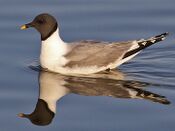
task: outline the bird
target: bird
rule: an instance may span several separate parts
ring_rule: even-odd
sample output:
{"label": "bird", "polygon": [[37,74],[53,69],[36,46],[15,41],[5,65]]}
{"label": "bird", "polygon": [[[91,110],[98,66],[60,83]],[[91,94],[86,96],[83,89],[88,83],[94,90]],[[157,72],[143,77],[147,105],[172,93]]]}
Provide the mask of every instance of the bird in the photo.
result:
{"label": "bird", "polygon": [[47,13],[42,13],[35,17],[32,22],[22,25],[21,28],[23,30],[32,27],[36,29],[40,33],[41,39],[40,66],[45,70],[66,75],[71,75],[78,74],[85,75],[97,73],[103,71],[109,71],[116,68],[122,64],[128,61],[134,57],[138,54],[144,49],[156,43],[164,40],[169,33],[167,32],[161,34],[147,39],[133,40],[129,41],[115,42],[110,42],[90,40],[84,40],[67,43],[61,39],[60,34],[59,27],[56,19],[51,15]]}

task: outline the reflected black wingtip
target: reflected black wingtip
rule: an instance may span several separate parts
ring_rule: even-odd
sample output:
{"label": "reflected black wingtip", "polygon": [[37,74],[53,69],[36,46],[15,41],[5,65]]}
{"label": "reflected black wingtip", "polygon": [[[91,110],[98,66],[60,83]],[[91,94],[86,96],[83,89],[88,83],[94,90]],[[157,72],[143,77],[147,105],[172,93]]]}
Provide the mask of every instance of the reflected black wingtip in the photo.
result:
{"label": "reflected black wingtip", "polygon": [[170,105],[171,103],[171,102],[167,100],[163,100],[165,101],[162,101],[162,104],[166,105]]}

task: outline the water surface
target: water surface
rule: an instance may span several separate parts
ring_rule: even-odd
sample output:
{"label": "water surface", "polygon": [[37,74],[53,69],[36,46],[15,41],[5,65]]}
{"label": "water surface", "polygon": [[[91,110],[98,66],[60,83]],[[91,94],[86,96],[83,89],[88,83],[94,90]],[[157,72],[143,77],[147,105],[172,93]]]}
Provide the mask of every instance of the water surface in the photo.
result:
{"label": "water surface", "polygon": [[[32,0],[28,1],[16,0],[0,0],[0,34],[0,62],[1,66],[0,73],[0,81],[1,85],[0,90],[0,102],[1,106],[0,111],[0,128],[2,131],[15,130],[21,131],[42,130],[63,130],[61,131],[78,130],[80,131],[85,130],[103,131],[110,130],[128,130],[133,131],[138,130],[153,131],[157,130],[161,131],[170,130],[174,130],[175,112],[175,92],[174,85],[175,72],[174,70],[175,64],[174,60],[175,38],[175,18],[174,14],[175,10],[174,6],[175,2],[172,0],[146,0],[107,0],[64,0],[52,1]],[[23,31],[19,30],[20,25],[31,21],[36,14],[47,12],[53,14],[59,21],[61,36],[66,42],[88,39],[108,41],[116,41],[131,40],[150,37],[165,32],[170,32],[169,38],[162,42],[152,46],[145,50],[130,62],[119,67],[122,73],[126,74],[126,80],[150,83],[143,89],[167,98],[172,104],[166,105],[142,99],[128,99],[116,98],[105,96],[86,96],[75,94],[69,94],[60,99],[57,105],[57,113],[50,125],[42,127],[34,125],[26,119],[22,119],[16,116],[19,112],[31,113],[34,109],[38,99],[39,88],[38,81],[38,77],[39,73],[28,68],[31,63],[39,58],[40,42],[39,34],[34,30]]]}

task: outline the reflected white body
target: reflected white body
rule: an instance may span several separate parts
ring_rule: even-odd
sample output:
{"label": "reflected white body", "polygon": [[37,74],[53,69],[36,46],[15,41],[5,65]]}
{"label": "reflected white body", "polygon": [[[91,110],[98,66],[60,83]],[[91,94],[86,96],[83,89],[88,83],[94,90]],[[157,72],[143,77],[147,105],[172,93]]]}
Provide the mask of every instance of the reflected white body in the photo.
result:
{"label": "reflected white body", "polygon": [[54,74],[45,72],[41,74],[39,79],[40,85],[40,91],[39,98],[42,99],[47,102],[49,109],[55,113],[56,113],[56,104],[57,100],[58,100],[62,97],[68,93],[69,93],[69,91],[66,87],[62,86],[66,83],[64,83],[64,79],[60,78],[58,80],[58,77],[54,77]]}

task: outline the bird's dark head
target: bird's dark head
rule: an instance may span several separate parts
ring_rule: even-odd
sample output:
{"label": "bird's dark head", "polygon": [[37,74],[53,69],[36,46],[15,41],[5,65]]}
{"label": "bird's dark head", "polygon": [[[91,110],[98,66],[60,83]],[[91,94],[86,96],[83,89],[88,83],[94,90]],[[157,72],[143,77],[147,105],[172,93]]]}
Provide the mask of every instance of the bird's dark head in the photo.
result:
{"label": "bird's dark head", "polygon": [[58,26],[57,22],[55,18],[49,14],[43,13],[45,14],[41,14],[35,17],[33,21],[29,23],[22,26],[21,27],[22,30],[32,27],[34,27],[41,35],[41,39],[44,40],[45,40],[57,30],[57,26]]}

